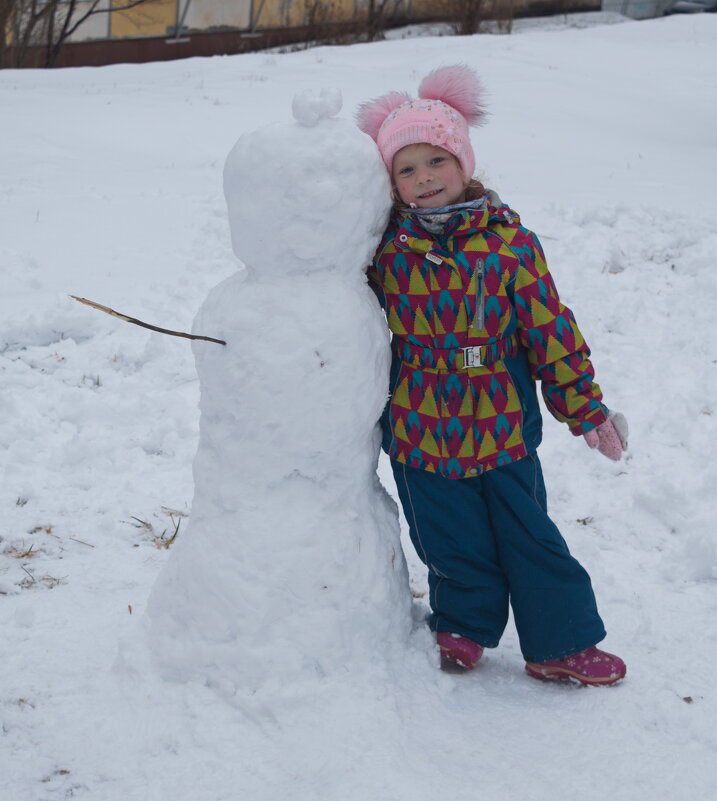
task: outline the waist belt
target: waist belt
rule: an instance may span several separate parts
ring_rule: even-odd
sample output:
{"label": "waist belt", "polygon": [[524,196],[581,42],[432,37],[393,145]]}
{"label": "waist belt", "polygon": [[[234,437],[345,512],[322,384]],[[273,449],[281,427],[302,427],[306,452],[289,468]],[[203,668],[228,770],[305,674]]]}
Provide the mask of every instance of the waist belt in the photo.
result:
{"label": "waist belt", "polygon": [[504,358],[515,356],[518,351],[518,338],[514,335],[486,344],[455,348],[440,349],[421,346],[410,343],[398,336],[394,335],[392,341],[392,349],[395,356],[408,365],[420,368],[428,368],[449,371],[454,371],[490,365]]}

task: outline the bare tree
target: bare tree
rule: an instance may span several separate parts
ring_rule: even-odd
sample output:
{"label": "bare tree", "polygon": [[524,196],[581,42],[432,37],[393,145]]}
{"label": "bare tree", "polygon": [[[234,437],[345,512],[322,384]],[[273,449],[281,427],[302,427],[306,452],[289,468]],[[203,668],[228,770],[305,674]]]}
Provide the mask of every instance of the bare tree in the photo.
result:
{"label": "bare tree", "polygon": [[0,0],[0,67],[6,64],[8,50],[10,45],[12,4],[12,0]]}
{"label": "bare tree", "polygon": [[498,25],[499,32],[510,34],[512,32],[514,17],[514,0],[495,0],[495,10],[494,15]]}
{"label": "bare tree", "polygon": [[372,41],[383,38],[387,17],[391,14],[396,14],[402,3],[402,0],[368,0],[366,27],[366,37],[368,41]]}
{"label": "bare tree", "polygon": [[485,13],[487,4],[486,0],[459,0],[455,4],[457,8],[456,31],[459,35],[470,35],[478,32],[481,23],[485,17]]}
{"label": "bare tree", "polygon": [[332,28],[332,23],[337,15],[336,6],[333,0],[305,0],[304,5],[304,21],[308,28],[310,39],[316,42],[324,42],[330,39]]}
{"label": "bare tree", "polygon": [[386,6],[389,0],[369,0],[366,18],[366,39],[370,42],[383,38],[383,31],[386,20]]}
{"label": "bare tree", "polygon": [[442,4],[438,6],[450,21],[455,33],[459,35],[469,35],[479,32],[482,24],[490,20],[495,21],[495,27],[498,32],[511,33],[514,14],[514,0],[443,0]]}
{"label": "bare tree", "polygon": [[41,55],[36,66],[52,67],[56,64],[64,43],[80,26],[92,16],[100,14],[109,14],[130,9],[154,0],[128,0],[121,5],[99,7],[102,0],[0,0],[0,63],[0,67],[19,67],[25,65],[30,48],[40,48]]}

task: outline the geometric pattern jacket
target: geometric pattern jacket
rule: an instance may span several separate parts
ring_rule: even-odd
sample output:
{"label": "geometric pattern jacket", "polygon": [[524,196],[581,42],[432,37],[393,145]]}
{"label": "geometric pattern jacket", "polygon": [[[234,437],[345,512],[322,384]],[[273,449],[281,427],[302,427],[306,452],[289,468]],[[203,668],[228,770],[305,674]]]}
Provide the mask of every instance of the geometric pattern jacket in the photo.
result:
{"label": "geometric pattern jacket", "polygon": [[383,419],[385,448],[396,461],[453,479],[469,478],[524,457],[536,443],[527,442],[527,419],[541,421],[535,390],[538,381],[547,407],[558,420],[565,422],[577,436],[606,421],[607,411],[589,359],[590,352],[569,309],[561,303],[537,238],[507,206],[488,205],[483,209],[459,209],[449,218],[440,234],[430,234],[410,212],[394,210],[367,275],[384,309],[392,336],[393,360],[389,401]]}

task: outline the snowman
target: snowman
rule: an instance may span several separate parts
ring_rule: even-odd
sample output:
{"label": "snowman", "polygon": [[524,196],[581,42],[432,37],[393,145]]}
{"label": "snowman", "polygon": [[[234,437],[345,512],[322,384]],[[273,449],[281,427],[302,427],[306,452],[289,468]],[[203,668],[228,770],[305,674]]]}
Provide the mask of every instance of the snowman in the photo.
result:
{"label": "snowman", "polygon": [[376,473],[379,445],[378,421],[388,393],[389,339],[382,312],[365,279],[365,271],[384,229],[390,205],[387,175],[373,141],[348,121],[335,118],[342,104],[339,91],[304,92],[293,100],[294,122],[268,126],[241,136],[227,158],[223,176],[234,252],[245,266],[210,292],[195,321],[196,330],[209,331],[227,342],[226,347],[204,342],[193,343],[201,390],[200,442],[194,464],[195,491],[190,524],[178,540],[148,602],[148,625],[154,658],[166,679],[199,680],[232,693],[257,691],[270,680],[275,688],[377,663],[409,637],[411,603],[395,505],[380,484]]}

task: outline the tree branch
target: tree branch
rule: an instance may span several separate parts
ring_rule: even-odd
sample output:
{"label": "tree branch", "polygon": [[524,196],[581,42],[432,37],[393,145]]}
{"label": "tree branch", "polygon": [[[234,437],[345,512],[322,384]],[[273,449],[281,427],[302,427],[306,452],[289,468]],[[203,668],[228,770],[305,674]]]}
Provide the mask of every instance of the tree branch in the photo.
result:
{"label": "tree branch", "polygon": [[93,0],[92,6],[80,17],[77,20],[72,27],[68,29],[66,36],[72,35],[77,28],[92,15],[101,14],[108,14],[120,11],[131,9],[137,6],[148,2],[148,0],[130,0],[125,6],[111,6],[104,8],[96,8],[100,0]]}
{"label": "tree branch", "polygon": [[135,318],[128,316],[90,300],[72,295],[70,297],[81,303],[87,305],[130,323],[164,334],[196,340],[200,340],[212,342],[223,345],[228,344],[224,340],[165,329],[149,324]]}

